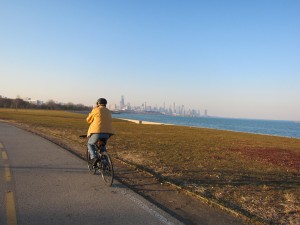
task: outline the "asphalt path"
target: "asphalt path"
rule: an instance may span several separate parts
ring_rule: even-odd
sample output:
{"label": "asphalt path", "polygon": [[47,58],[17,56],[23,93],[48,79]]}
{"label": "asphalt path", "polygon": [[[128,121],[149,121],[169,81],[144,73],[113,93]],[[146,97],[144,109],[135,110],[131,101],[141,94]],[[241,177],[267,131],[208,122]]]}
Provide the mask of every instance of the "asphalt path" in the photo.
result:
{"label": "asphalt path", "polygon": [[39,136],[20,129],[8,124],[0,122],[0,224],[7,224],[11,225],[16,224],[44,225],[53,224],[57,225],[64,224],[80,225],[107,224],[120,224],[124,225],[128,224],[132,225],[137,224],[182,224],[165,212],[121,184],[115,181],[112,187],[107,187],[103,182],[101,177],[90,174],[85,161],[53,143]]}

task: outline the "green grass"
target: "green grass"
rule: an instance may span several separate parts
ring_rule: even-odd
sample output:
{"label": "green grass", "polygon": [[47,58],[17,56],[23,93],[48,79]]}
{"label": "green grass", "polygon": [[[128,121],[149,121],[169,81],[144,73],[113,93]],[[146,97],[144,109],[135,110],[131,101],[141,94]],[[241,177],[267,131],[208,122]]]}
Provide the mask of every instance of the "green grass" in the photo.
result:
{"label": "green grass", "polygon": [[[173,182],[202,196],[209,198],[246,215],[269,223],[294,224],[300,220],[300,139],[269,136],[208,129],[161,125],[150,125],[136,124],[114,118],[113,123],[116,133],[110,140],[108,146],[110,153],[114,156],[152,172],[162,178]],[[23,110],[0,109],[0,119],[13,121],[27,125],[40,132],[54,136],[68,144],[80,146],[81,155],[85,153],[85,141],[78,138],[79,135],[87,133],[88,125],[85,121],[85,115],[59,111]]]}

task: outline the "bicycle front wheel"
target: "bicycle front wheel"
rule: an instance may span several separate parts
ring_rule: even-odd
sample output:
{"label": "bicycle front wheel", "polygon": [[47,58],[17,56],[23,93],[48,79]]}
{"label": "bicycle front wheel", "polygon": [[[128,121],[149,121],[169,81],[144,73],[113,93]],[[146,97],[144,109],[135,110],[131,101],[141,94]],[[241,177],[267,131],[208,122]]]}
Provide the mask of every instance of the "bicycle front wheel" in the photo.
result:
{"label": "bicycle front wheel", "polygon": [[114,171],[112,162],[110,157],[108,153],[107,152],[103,152],[101,156],[100,164],[100,168],[99,169],[103,179],[105,181],[106,185],[111,186],[113,182],[114,176]]}

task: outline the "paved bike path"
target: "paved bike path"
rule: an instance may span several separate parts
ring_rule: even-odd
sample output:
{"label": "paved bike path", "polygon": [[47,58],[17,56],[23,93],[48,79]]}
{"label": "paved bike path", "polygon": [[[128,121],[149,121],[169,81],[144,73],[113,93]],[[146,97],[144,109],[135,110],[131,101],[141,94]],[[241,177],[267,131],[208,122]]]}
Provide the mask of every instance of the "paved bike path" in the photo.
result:
{"label": "paved bike path", "polygon": [[181,224],[177,220],[158,208],[154,205],[116,181],[112,187],[106,187],[101,178],[89,173],[85,162],[69,152],[58,146],[38,136],[5,123],[0,123],[0,224],[45,224],[70,224],[74,225],[78,224],[82,225],[105,224]]}

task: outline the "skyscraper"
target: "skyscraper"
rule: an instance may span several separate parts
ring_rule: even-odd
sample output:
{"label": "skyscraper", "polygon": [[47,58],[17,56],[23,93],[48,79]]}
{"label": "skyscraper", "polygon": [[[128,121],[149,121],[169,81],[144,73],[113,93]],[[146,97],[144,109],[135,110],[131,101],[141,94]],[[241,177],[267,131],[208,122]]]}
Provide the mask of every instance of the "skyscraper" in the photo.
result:
{"label": "skyscraper", "polygon": [[124,108],[125,104],[124,96],[122,94],[120,104],[120,109],[122,110]]}

